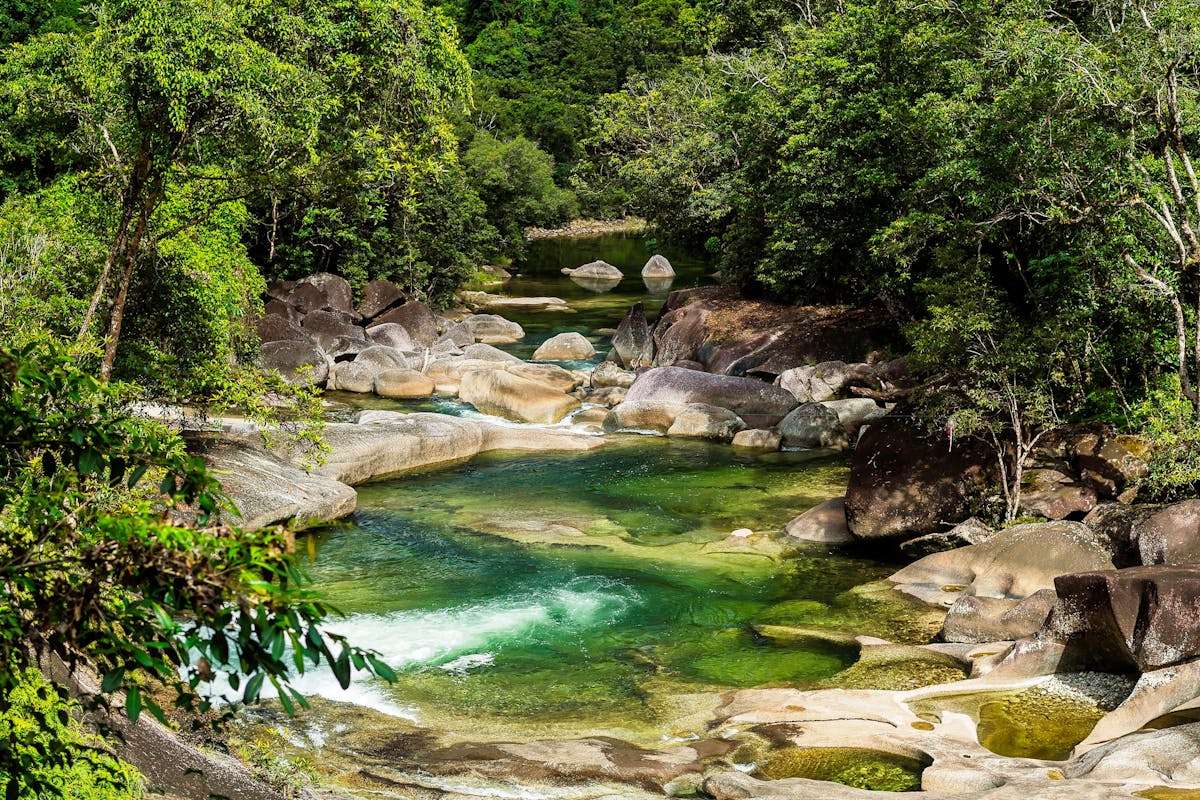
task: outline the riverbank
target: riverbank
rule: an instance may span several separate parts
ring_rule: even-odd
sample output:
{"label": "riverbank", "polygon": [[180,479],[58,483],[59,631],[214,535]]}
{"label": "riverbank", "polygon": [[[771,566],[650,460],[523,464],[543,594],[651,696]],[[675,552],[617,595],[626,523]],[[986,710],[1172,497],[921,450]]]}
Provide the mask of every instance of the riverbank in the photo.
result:
{"label": "riverbank", "polygon": [[527,228],[524,232],[525,238],[530,241],[557,238],[575,238],[614,234],[636,235],[645,233],[648,229],[648,223],[642,218],[628,217],[623,219],[611,220],[577,219],[557,228]]}

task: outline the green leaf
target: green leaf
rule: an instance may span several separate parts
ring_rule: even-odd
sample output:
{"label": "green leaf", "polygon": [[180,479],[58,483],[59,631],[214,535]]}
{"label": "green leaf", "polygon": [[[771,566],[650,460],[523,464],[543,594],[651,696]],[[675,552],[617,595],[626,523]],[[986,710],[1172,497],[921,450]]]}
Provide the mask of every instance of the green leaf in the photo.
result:
{"label": "green leaf", "polygon": [[124,668],[117,668],[106,673],[102,680],[101,687],[101,691],[106,694],[117,690],[123,683],[125,672]]}
{"label": "green leaf", "polygon": [[140,691],[136,686],[129,689],[126,698],[126,712],[128,717],[131,721],[136,722],[140,715],[142,707],[142,700]]}
{"label": "green leaf", "polygon": [[243,696],[243,701],[249,705],[257,701],[264,683],[266,675],[262,672],[258,672],[251,677],[246,686]]}

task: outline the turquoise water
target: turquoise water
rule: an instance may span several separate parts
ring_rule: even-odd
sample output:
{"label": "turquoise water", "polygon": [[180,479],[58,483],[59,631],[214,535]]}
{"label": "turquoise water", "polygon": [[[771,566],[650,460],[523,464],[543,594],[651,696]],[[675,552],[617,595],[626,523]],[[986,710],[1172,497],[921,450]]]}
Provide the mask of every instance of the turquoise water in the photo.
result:
{"label": "turquoise water", "polygon": [[[849,665],[851,654],[831,645],[780,646],[755,635],[751,623],[822,625],[859,631],[889,616],[846,590],[887,574],[887,566],[814,549],[787,559],[768,547],[759,552],[727,553],[713,546],[738,527],[773,533],[795,514],[843,490],[846,473],[844,460],[794,452],[747,458],[726,446],[637,437],[586,454],[499,456],[364,487],[353,523],[318,534],[311,571],[317,590],[350,616],[332,627],[381,652],[402,673],[398,685],[363,682],[348,699],[430,723],[471,718],[497,723],[649,727],[664,724],[675,698],[690,691],[775,684],[805,685],[827,678]],[[338,698],[329,677],[315,676],[303,690]]]}

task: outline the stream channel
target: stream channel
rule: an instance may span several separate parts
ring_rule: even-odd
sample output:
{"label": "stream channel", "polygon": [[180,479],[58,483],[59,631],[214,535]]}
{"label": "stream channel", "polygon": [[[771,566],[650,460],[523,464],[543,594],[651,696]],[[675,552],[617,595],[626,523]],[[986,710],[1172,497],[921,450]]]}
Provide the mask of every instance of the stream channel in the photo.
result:
{"label": "stream channel", "polygon": [[[400,674],[397,684],[359,679],[344,693],[331,675],[318,672],[301,678],[297,688],[318,700],[301,729],[310,749],[361,726],[437,731],[445,742],[518,741],[604,735],[648,747],[699,736],[722,692],[744,686],[838,686],[837,675],[854,661],[856,651],[835,640],[860,633],[904,642],[928,639],[919,613],[877,582],[897,567],[814,545],[784,554],[778,547],[732,548],[726,538],[739,527],[774,536],[798,513],[845,491],[847,457],[818,451],[744,452],[720,443],[620,434],[596,451],[565,454],[493,454],[360,487],[358,510],[350,521],[314,532],[309,571],[318,591],[347,616],[329,627],[378,652]],[[514,296],[558,296],[569,302],[574,312],[501,313],[525,326],[526,340],[504,348],[526,359],[545,338],[563,331],[580,331],[596,342],[599,360],[608,351],[608,338],[596,331],[615,327],[632,303],[642,301],[652,319],[666,298],[665,287],[644,285],[639,269],[653,251],[640,236],[611,236],[533,241],[518,274],[499,291]],[[558,270],[601,258],[619,267],[627,276],[615,290],[598,294],[575,284]],[[362,407],[479,415],[467,405],[444,400],[405,403],[372,397],[332,394],[332,399]],[[835,634],[828,643],[780,644],[757,634],[757,624],[826,628]],[[678,276],[672,289],[710,283],[705,259],[667,250]]]}

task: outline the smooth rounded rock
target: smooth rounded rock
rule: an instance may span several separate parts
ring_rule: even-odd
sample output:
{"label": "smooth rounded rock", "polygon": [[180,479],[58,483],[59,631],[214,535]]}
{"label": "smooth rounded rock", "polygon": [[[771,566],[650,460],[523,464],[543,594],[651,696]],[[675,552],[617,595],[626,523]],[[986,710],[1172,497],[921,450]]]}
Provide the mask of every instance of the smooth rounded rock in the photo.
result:
{"label": "smooth rounded rock", "polygon": [[745,424],[738,415],[727,409],[703,404],[693,404],[686,407],[675,419],[667,432],[667,436],[700,438],[730,441],[734,435],[745,428]]}
{"label": "smooth rounded rock", "polygon": [[422,373],[412,369],[384,369],[375,377],[375,393],[382,397],[397,399],[415,399],[428,397],[433,394],[435,387],[434,381]]}
{"label": "smooth rounded rock", "polygon": [[465,372],[460,381],[459,398],[485,413],[495,414],[527,422],[549,424],[558,422],[570,412],[580,406],[579,400],[544,385],[501,370]]}
{"label": "smooth rounded rock", "polygon": [[328,377],[329,365],[324,352],[311,342],[299,341],[277,341],[267,343],[262,346],[257,362],[263,369],[275,372],[290,384],[301,386],[322,385]]}
{"label": "smooth rounded rock", "polygon": [[569,332],[556,335],[544,342],[534,353],[532,357],[534,361],[559,361],[582,360],[593,358],[596,352],[594,347],[588,339],[578,332]]}

